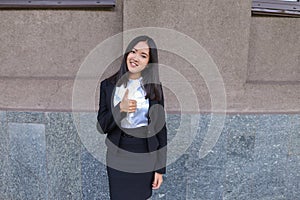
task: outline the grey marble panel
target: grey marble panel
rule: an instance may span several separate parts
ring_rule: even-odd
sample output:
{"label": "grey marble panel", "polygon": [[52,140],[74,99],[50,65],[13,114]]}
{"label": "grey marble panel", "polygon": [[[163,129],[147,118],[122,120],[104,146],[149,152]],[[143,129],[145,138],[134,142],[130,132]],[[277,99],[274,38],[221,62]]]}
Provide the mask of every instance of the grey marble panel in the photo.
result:
{"label": "grey marble panel", "polygon": [[81,144],[75,127],[70,113],[47,113],[47,117],[49,121],[46,125],[47,158],[48,163],[47,168],[49,195],[48,194],[49,199],[62,199],[66,200],[73,199],[82,199],[81,184],[81,165],[80,160]]}
{"label": "grey marble panel", "polygon": [[[198,156],[199,146],[201,143],[199,135],[200,131],[199,127],[192,127],[192,129],[197,131],[195,137],[190,145],[186,151],[182,151],[182,156],[178,160],[167,167],[167,172],[165,176],[165,181],[162,187],[158,190],[153,190],[153,199],[184,199],[188,198],[187,189],[188,183],[188,179],[187,170],[188,172],[187,163],[190,155],[193,153],[193,156],[197,154]],[[167,117],[168,141],[169,146],[176,135],[181,133],[180,137],[187,141],[190,139],[188,135],[185,131],[191,128],[190,123],[191,116],[188,115],[182,116],[178,114],[168,114]],[[182,149],[185,145],[183,140],[182,143],[177,145],[175,149]],[[201,120],[199,115],[195,115],[199,120],[199,124],[204,122],[207,123],[206,116],[205,114],[205,120]],[[168,159],[174,159],[174,156],[168,150]],[[180,132],[179,129],[180,125],[183,129],[183,132]]]}
{"label": "grey marble panel", "polygon": [[197,129],[195,129],[197,132],[194,139],[192,143],[188,149],[188,153],[193,156],[198,157],[199,157],[199,151],[202,145],[203,145],[203,141],[206,135],[207,135],[208,127],[210,126],[211,116],[210,114],[202,114],[199,116],[198,114],[199,121]]}
{"label": "grey marble panel", "polygon": [[207,166],[199,166],[200,170],[195,169],[194,171],[189,170],[187,171],[188,177],[188,184],[186,189],[187,191],[187,199],[197,199],[201,200],[214,199],[218,200],[223,199],[224,187],[224,180],[225,178],[224,173],[224,169],[220,166],[209,166],[205,165]]}
{"label": "grey marble panel", "polygon": [[[209,128],[211,124],[210,114],[200,114],[199,119],[199,125],[191,130],[197,130],[195,137],[187,150],[182,152],[182,156],[175,162],[168,166],[163,185],[159,190],[154,190],[152,200],[185,199],[197,199],[201,200],[216,199],[238,200],[243,199],[289,199],[293,200],[299,198],[300,184],[300,159],[299,155],[300,149],[300,115],[266,115],[226,115],[225,125],[217,142],[208,155],[202,159],[199,158],[199,151]],[[71,113],[16,112],[0,112],[0,182],[0,199],[102,199],[108,199],[108,184],[105,165],[95,158],[83,145],[74,125]],[[80,113],[79,129],[88,135],[95,132],[99,134],[96,128],[96,113]],[[169,144],[177,134],[186,134],[177,132],[180,124],[187,125],[186,121],[181,121],[180,115],[174,114],[167,114],[168,140]]]}
{"label": "grey marble panel", "polygon": [[45,124],[47,122],[47,118],[45,117],[45,113],[43,112],[24,112],[12,111],[8,111],[7,114],[7,121],[9,122],[26,123],[41,123]]}
{"label": "grey marble panel", "polygon": [[[195,147],[191,149],[187,163],[187,175],[188,179],[187,192],[187,199],[197,199],[202,200],[213,199],[217,200],[223,198],[225,178],[225,170],[226,158],[226,140],[227,136],[226,129],[226,120],[225,122],[225,127],[213,148],[208,155],[201,159],[200,159],[198,154],[200,147],[195,146]],[[202,139],[205,135],[210,125],[210,115],[204,115],[200,118],[202,119],[199,136]],[[203,145],[196,142],[191,145],[199,144],[197,145]]]}
{"label": "grey marble panel", "polygon": [[85,148],[96,158],[101,162],[105,164],[106,162],[106,150],[107,148],[105,143],[106,135],[106,134],[101,133],[98,129],[97,114],[95,113],[80,113],[78,120],[77,127],[79,136],[82,143]]}
{"label": "grey marble panel", "polygon": [[248,172],[252,167],[251,163],[246,166],[226,165],[227,166],[226,171],[226,179],[224,192],[223,197],[224,200],[237,200],[241,199],[245,200],[247,199],[252,200],[253,198],[251,197],[253,192],[253,182],[254,177],[253,173]]}
{"label": "grey marble panel", "polygon": [[260,115],[256,134],[254,152],[254,164],[253,169],[255,170],[254,179],[254,191],[255,191],[252,195],[252,199],[285,199],[287,194],[286,169],[289,141],[289,136],[291,128],[290,123],[291,115]]}
{"label": "grey marble panel", "polygon": [[293,155],[289,157],[287,165],[287,191],[288,189],[287,199],[293,200],[295,199],[299,199],[300,195],[300,155]]}
{"label": "grey marble panel", "polygon": [[109,191],[107,174],[106,170],[106,166],[96,159],[83,147],[82,149],[81,158],[81,165],[82,171],[81,169],[82,177],[82,194],[83,200],[89,200],[91,199],[96,200],[109,199]]}
{"label": "grey marble panel", "polygon": [[0,111],[0,122],[5,122],[6,120],[6,111]]}
{"label": "grey marble panel", "polygon": [[259,114],[257,120],[257,128],[258,130],[273,129],[284,128],[289,126],[294,115],[288,114]]}
{"label": "grey marble panel", "polygon": [[1,111],[0,112],[0,184],[0,199],[8,199],[8,175],[9,171],[8,164],[8,154],[9,156],[8,146],[9,138],[7,132],[6,113],[7,112]]}
{"label": "grey marble panel", "polygon": [[166,117],[166,121],[168,133],[168,141],[170,141],[174,138],[177,133],[178,128],[180,125],[181,118],[179,114],[167,114]]}
{"label": "grey marble panel", "polygon": [[94,155],[86,149],[87,145],[93,152],[101,150],[102,151],[106,151],[106,147],[104,143],[100,141],[95,141],[97,140],[96,136],[101,136],[100,140],[106,137],[106,135],[98,135],[100,134],[97,130],[97,119],[96,113],[80,113],[79,127],[78,127],[81,134],[81,140],[84,140],[84,142],[81,153],[81,160],[82,192],[84,200],[97,199],[109,199],[109,191],[107,175],[105,162],[105,157],[100,161],[93,156]]}
{"label": "grey marble panel", "polygon": [[296,155],[297,153],[299,156],[300,152],[300,115],[298,114],[299,115],[294,115],[291,120],[291,129],[290,150],[290,154]]}
{"label": "grey marble panel", "polygon": [[[200,159],[199,155],[199,151],[202,145],[204,145],[203,142],[206,138],[206,137],[210,137],[208,131],[211,126],[220,126],[223,124],[216,124],[212,125],[211,120],[211,116],[206,114],[201,116],[200,117],[200,126],[197,130],[197,134],[194,140],[189,149],[189,153],[190,157],[188,164],[188,167],[192,169],[207,165],[208,166],[224,166],[224,165],[226,161],[226,150],[227,128],[227,120],[225,119],[223,128],[213,147],[209,152],[204,158]],[[194,167],[193,164],[197,164]]]}
{"label": "grey marble panel", "polygon": [[8,123],[8,127],[10,152],[9,164],[10,172],[10,195],[12,199],[47,199],[47,193],[48,195],[47,186],[46,163],[46,154],[45,131],[45,125],[41,124],[15,123]]}
{"label": "grey marble panel", "polygon": [[175,162],[167,166],[167,171],[165,175],[164,176],[164,181],[161,187],[157,190],[153,190],[152,200],[185,200],[187,196],[186,192],[187,182],[187,173],[186,162],[188,158],[188,154],[184,154]]}
{"label": "grey marble panel", "polygon": [[226,186],[224,194],[224,199],[232,200],[233,199],[250,199],[249,197],[252,192],[254,171],[253,170],[253,159],[255,139],[255,134],[257,123],[257,115],[233,115],[228,117],[228,121],[229,121],[227,129],[228,133],[227,144],[227,151],[226,174]]}
{"label": "grey marble panel", "polygon": [[167,119],[168,143],[168,159],[170,160],[174,160],[179,158],[180,156],[185,154],[190,151],[190,149],[192,145],[196,140],[197,134],[198,129],[199,131],[198,124],[191,126],[191,121],[194,118],[199,119],[199,115],[182,114],[181,116],[177,114],[169,114],[167,115]]}

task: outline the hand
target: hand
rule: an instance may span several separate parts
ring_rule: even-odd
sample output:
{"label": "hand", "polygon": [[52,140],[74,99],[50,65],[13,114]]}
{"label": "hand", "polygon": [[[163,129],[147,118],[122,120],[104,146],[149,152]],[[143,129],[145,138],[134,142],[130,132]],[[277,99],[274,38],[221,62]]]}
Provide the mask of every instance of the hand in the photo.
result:
{"label": "hand", "polygon": [[127,112],[132,113],[130,112],[135,112],[137,107],[137,102],[136,100],[128,99],[128,95],[129,91],[130,90],[126,89],[124,96],[120,104],[120,111],[123,112]]}
{"label": "hand", "polygon": [[163,181],[163,175],[156,172],[155,172],[154,176],[154,180],[152,184],[152,189],[158,189],[161,185]]}

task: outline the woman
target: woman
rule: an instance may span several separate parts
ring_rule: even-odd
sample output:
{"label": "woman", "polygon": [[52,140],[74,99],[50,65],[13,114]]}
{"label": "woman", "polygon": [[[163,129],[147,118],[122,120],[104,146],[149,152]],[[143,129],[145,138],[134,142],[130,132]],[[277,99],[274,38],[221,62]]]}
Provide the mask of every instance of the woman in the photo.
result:
{"label": "woman", "polygon": [[166,172],[166,160],[167,132],[165,119],[163,90],[159,80],[158,65],[158,57],[156,45],[151,37],[145,36],[139,36],[131,41],[126,50],[120,68],[117,73],[101,82],[100,91],[100,99],[98,115],[97,119],[103,132],[107,133],[106,144],[108,148],[107,153],[107,170],[109,181],[110,198],[113,200],[145,200],[151,197],[152,193],[152,189],[158,189],[161,185],[163,181],[163,176]]}

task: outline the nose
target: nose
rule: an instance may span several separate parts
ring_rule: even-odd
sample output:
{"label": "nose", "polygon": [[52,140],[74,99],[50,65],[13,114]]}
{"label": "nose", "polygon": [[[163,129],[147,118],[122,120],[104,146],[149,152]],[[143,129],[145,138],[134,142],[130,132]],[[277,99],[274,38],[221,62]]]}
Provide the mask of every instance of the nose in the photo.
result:
{"label": "nose", "polygon": [[133,60],[134,59],[136,61],[138,61],[139,57],[138,54],[134,54]]}
{"label": "nose", "polygon": [[138,61],[140,59],[138,58],[139,56],[136,52],[135,54],[131,54],[130,58],[131,56],[131,60],[132,58],[134,61]]}

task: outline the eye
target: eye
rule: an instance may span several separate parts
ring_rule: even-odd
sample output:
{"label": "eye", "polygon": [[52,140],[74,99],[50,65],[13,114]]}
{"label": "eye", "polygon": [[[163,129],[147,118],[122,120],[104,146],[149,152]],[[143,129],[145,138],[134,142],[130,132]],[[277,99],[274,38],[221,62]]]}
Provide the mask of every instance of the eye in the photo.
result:
{"label": "eye", "polygon": [[130,53],[134,53],[137,52],[133,49],[133,51],[132,49]]}

